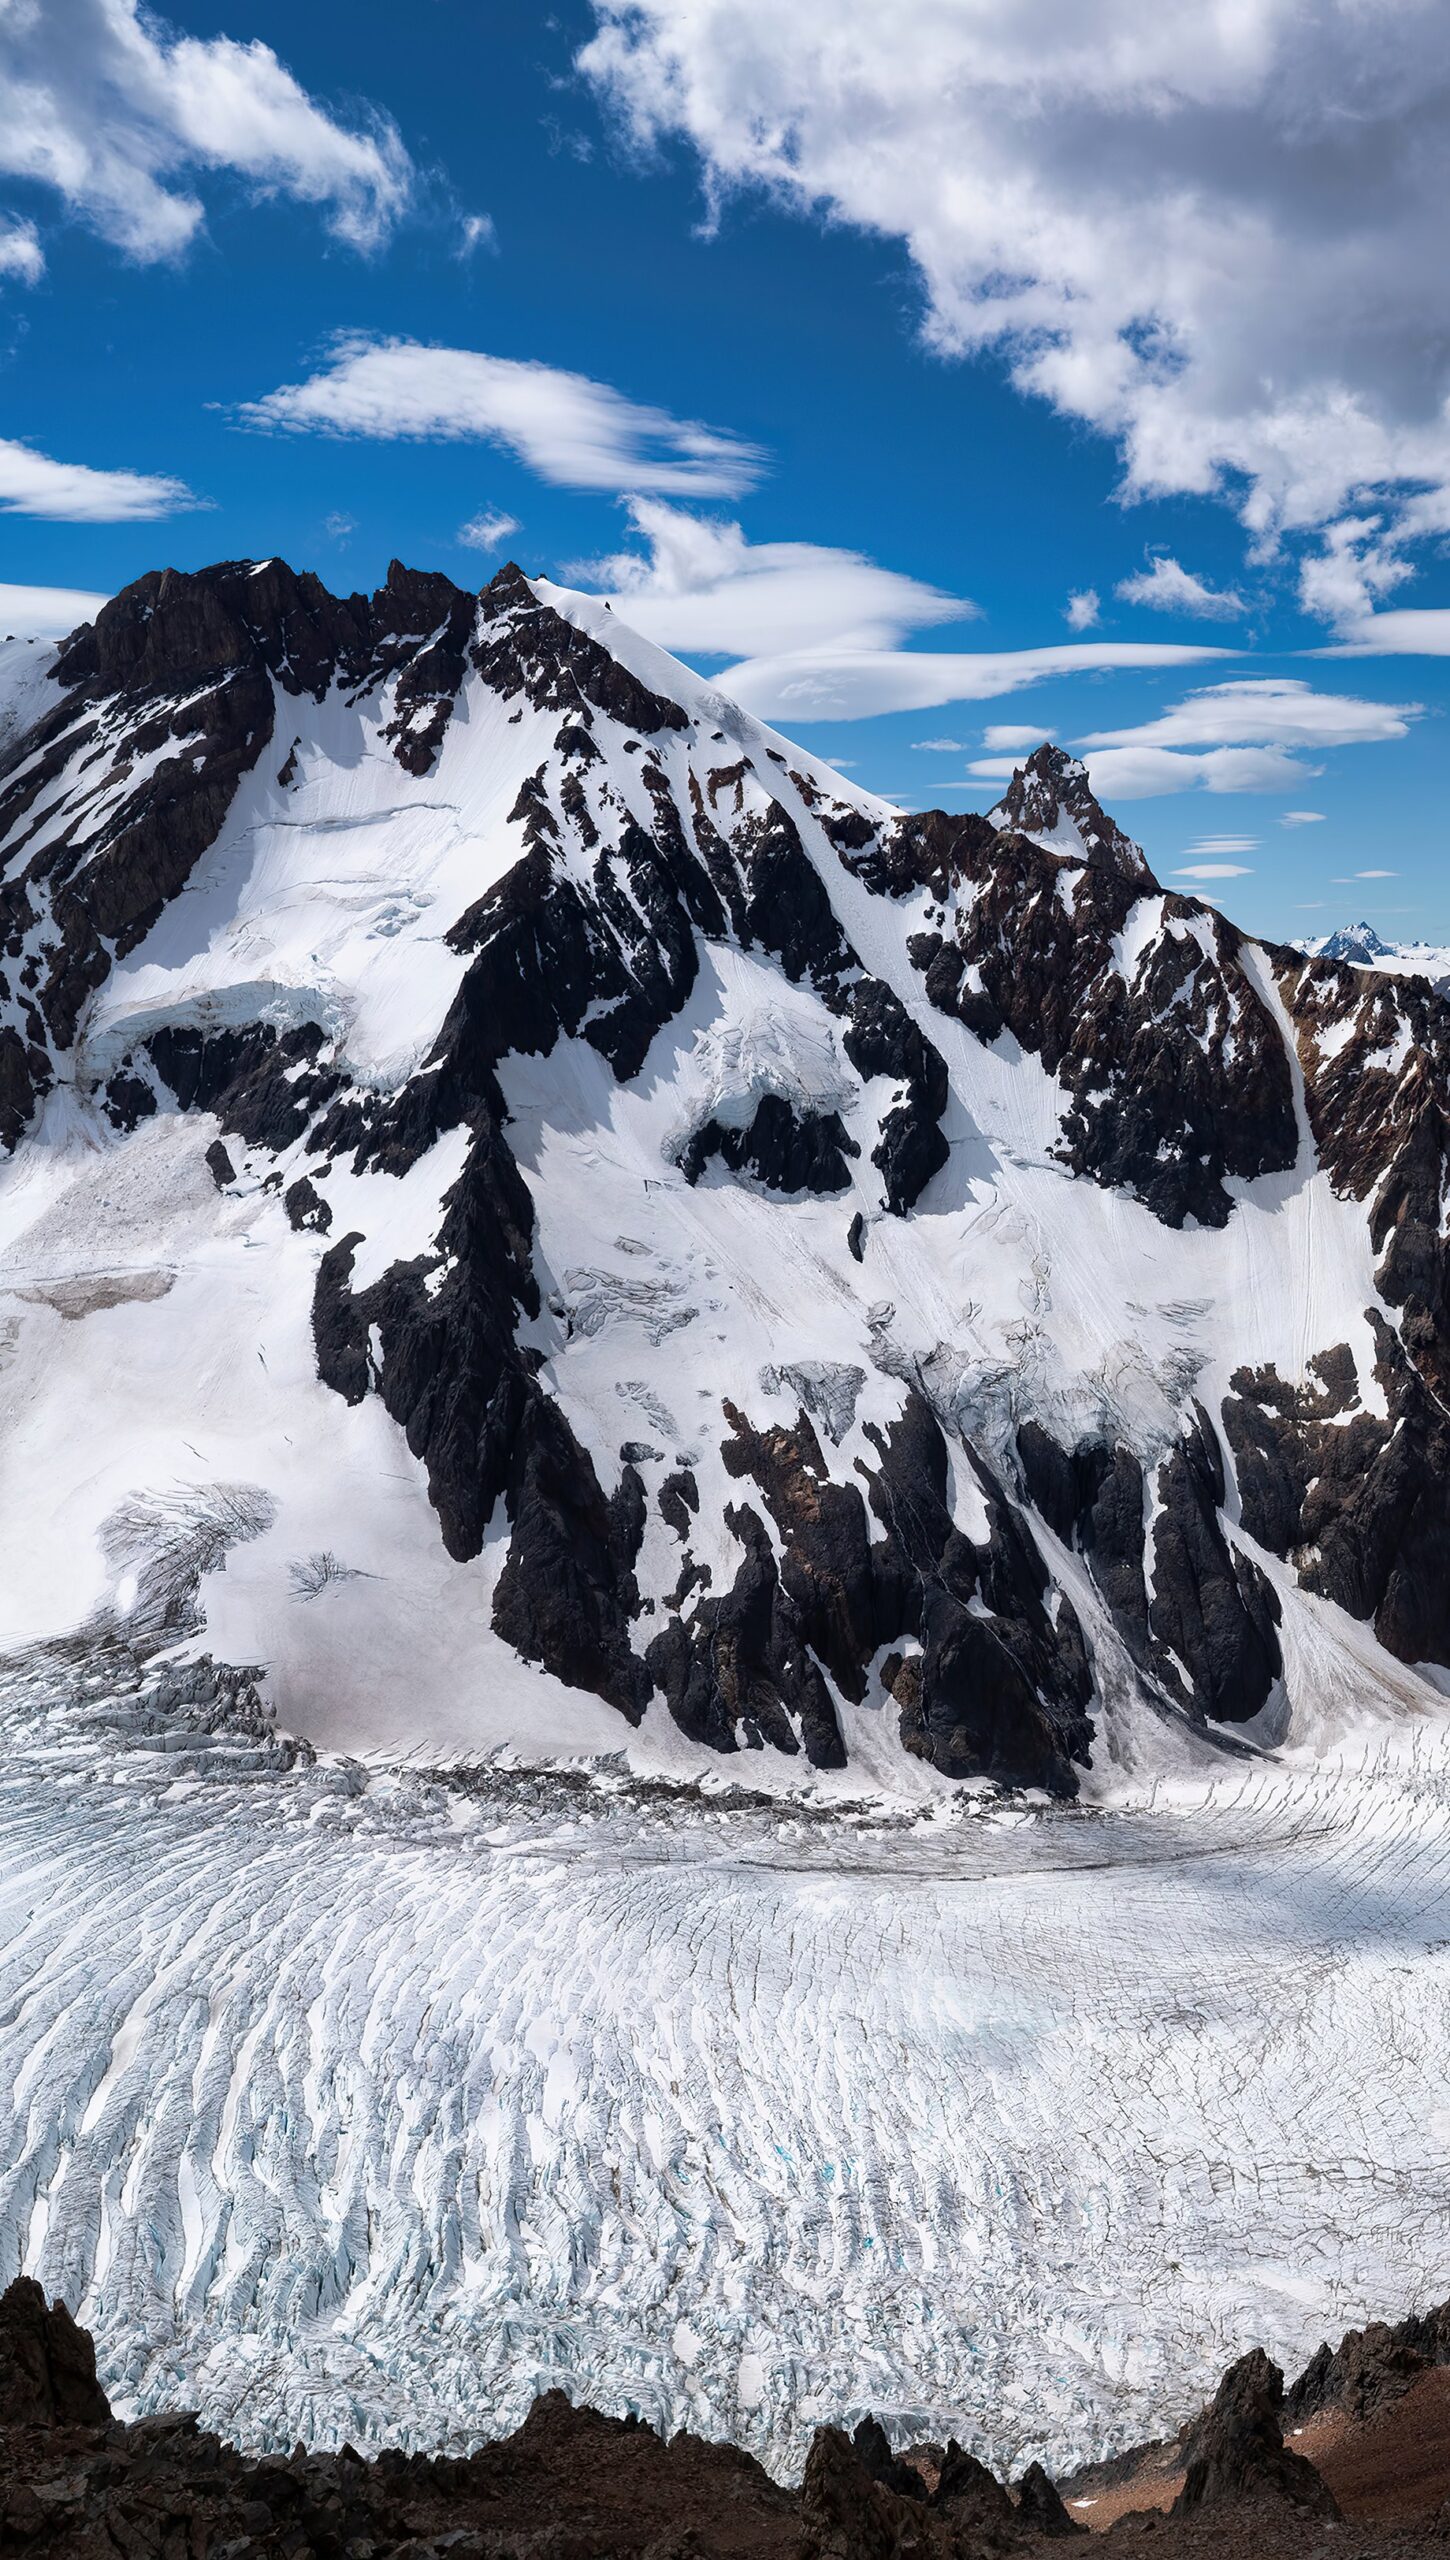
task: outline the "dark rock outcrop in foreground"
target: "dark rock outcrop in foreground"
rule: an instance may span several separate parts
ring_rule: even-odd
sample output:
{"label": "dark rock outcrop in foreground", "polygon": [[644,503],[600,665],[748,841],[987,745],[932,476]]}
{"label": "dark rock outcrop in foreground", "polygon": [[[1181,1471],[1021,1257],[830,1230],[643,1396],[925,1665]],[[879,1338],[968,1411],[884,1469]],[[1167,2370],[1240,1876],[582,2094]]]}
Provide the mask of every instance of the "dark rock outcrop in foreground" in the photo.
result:
{"label": "dark rock outcrop in foreground", "polygon": [[[353,2450],[253,2458],[223,2444],[187,2412],[116,2422],[97,2379],[91,2338],[24,2277],[0,2296],[0,2550],[59,2560],[246,2560],[255,2553],[285,2560],[614,2560],[1003,2560],[1044,2555],[1086,2530],[1037,2463],[1011,2492],[956,2442],[895,2452],[878,2420],[817,2432],[798,2492],[779,2487],[745,2451],[681,2433],[667,2442],[645,2423],[574,2408],[558,2390],[541,2397],[517,2433],[462,2459],[386,2452],[366,2461]],[[1151,2541],[1164,2555],[1222,2554],[1222,2560],[1319,2560],[1331,2548],[1345,2560],[1408,2560],[1450,2550],[1450,2392],[1421,2408],[1416,2395],[1444,2380],[1450,2347],[1450,2307],[1392,2329],[1372,2328],[1316,2355],[1286,2404],[1280,2371],[1257,2349],[1229,2370],[1208,2410],[1173,2444],[1144,2447],[1067,2486],[1081,2513],[1098,2509],[1106,2553]],[[1321,2470],[1282,2441],[1284,2407],[1313,2406],[1326,2463],[1353,2484],[1343,2512]],[[1412,2462],[1403,2458],[1406,2415],[1421,2435]],[[1423,2516],[1406,2508],[1408,2477],[1425,2495]]]}

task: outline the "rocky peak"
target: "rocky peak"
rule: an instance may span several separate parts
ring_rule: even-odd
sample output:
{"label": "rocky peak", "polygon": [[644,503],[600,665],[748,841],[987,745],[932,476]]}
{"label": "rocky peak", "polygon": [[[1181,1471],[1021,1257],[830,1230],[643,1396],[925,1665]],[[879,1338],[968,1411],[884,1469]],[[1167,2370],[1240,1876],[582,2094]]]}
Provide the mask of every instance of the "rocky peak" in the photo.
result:
{"label": "rocky peak", "polygon": [[1354,965],[1369,965],[1376,959],[1390,957],[1393,947],[1382,939],[1368,922],[1362,921],[1334,930],[1317,945],[1318,956],[1345,961]]}
{"label": "rocky peak", "polygon": [[989,822],[1000,831],[1015,831],[1050,849],[1120,873],[1146,888],[1157,886],[1141,849],[1103,810],[1091,789],[1085,764],[1057,746],[1045,741],[1015,773],[1002,799],[989,814]]}

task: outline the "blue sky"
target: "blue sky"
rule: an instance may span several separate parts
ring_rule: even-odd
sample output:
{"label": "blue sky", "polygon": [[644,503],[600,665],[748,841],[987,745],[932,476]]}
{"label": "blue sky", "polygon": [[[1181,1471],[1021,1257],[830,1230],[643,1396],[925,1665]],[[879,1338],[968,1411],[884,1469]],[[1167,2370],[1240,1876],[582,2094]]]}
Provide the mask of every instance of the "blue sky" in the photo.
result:
{"label": "blue sky", "polygon": [[[1289,0],[1177,11],[1124,0],[1021,1],[1016,57],[986,4],[801,0],[787,27],[768,0],[580,0],[551,14],[424,0],[412,9],[238,0],[139,22],[127,0],[57,0],[0,20],[9,139],[0,141],[0,585],[108,591],[151,566],[280,552],[340,589],[376,584],[394,554],[477,585],[510,553],[532,571],[605,586],[645,629],[733,682],[753,708],[906,803],[985,808],[1028,739],[1086,740],[1102,793],[1165,874],[1192,873],[1251,927],[1289,936],[1365,912],[1389,934],[1450,941],[1444,766],[1450,611],[1446,299],[1436,213],[1450,57],[1443,16],[1404,0],[1405,63],[1356,54],[1349,0],[1311,0],[1328,103],[1285,95]],[[1082,159],[1065,194],[1055,112]],[[1072,57],[1091,20],[1110,74]],[[1166,22],[1179,38],[1167,71],[1152,53]],[[1303,166],[1295,153],[1316,112],[1328,118]],[[1060,66],[1062,98],[1043,97],[1040,61]]]}

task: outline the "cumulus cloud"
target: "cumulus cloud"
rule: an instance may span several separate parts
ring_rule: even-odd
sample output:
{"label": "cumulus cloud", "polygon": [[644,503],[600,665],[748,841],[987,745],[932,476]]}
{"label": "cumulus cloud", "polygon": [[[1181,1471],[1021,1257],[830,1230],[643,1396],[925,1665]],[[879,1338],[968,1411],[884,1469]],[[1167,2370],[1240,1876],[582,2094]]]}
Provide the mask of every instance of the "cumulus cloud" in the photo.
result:
{"label": "cumulus cloud", "polygon": [[27,221],[10,221],[0,217],[0,276],[25,284],[36,284],[44,271],[45,261],[35,226]]}
{"label": "cumulus cloud", "polygon": [[93,618],[107,598],[101,593],[64,588],[0,583],[0,637],[47,640],[63,637],[81,624]]}
{"label": "cumulus cloud", "polygon": [[759,450],[743,440],[630,400],[606,384],[537,362],[494,357],[477,351],[345,333],[333,341],[329,363],[302,383],[282,386],[238,410],[242,422],[252,427],[381,439],[482,440],[510,449],[545,481],[579,489],[657,491],[688,495],[737,495],[755,482],[764,464]]}
{"label": "cumulus cloud", "polygon": [[485,508],[460,527],[456,538],[464,546],[486,552],[494,550],[520,529],[519,520],[499,508]]}
{"label": "cumulus cloud", "polygon": [[1040,726],[1028,725],[990,725],[983,731],[983,744],[990,752],[1032,750],[1042,742],[1046,734]]}
{"label": "cumulus cloud", "polygon": [[579,65],[639,145],[682,135],[699,155],[712,209],[739,188],[906,245],[923,285],[926,335],[945,354],[1002,353],[1020,387],[1118,442],[1128,495],[1217,493],[1232,501],[1259,546],[1361,512],[1366,492],[1382,492],[1404,534],[1424,533],[1450,502],[1450,264],[1443,255],[1443,173],[1450,142],[1450,14],[1439,0],[1235,0],[1194,8],[1145,9],[1140,0],[896,0],[795,0],[593,0],[597,25]]}
{"label": "cumulus cloud", "polygon": [[1096,625],[1100,618],[1100,597],[1096,590],[1088,588],[1070,593],[1064,616],[1070,628],[1076,631],[1086,630]]}
{"label": "cumulus cloud", "polygon": [[632,497],[627,504],[630,522],[647,547],[586,564],[579,574],[606,593],[632,626],[666,648],[709,654],[797,652],[825,642],[844,650],[891,648],[913,630],[974,615],[976,607],[902,573],[883,568],[859,552],[795,541],[750,544],[738,523],[702,517],[653,499]]}
{"label": "cumulus cloud", "polygon": [[1389,704],[1318,691],[1300,679],[1263,678],[1227,681],[1197,690],[1153,720],[1127,728],[1097,732],[1080,742],[1085,749],[1245,744],[1319,748],[1399,739],[1406,735],[1408,722],[1421,707],[1415,704]]}
{"label": "cumulus cloud", "polygon": [[0,440],[0,512],[51,520],[92,523],[155,520],[199,505],[184,483],[174,478],[58,462],[17,441]]}
{"label": "cumulus cloud", "polygon": [[1180,612],[1196,618],[1233,620],[1241,617],[1245,609],[1242,597],[1235,590],[1216,590],[1188,570],[1169,554],[1155,555],[1147,568],[1119,582],[1115,592],[1121,600],[1161,611]]}
{"label": "cumulus cloud", "polygon": [[49,187],[101,236],[138,260],[167,259],[185,250],[203,221],[203,205],[189,183],[203,172],[230,171],[258,190],[320,207],[333,233],[362,250],[383,239],[409,203],[412,167],[392,122],[375,112],[344,124],[310,97],[267,45],[218,35],[204,39],[178,34],[130,0],[7,0],[0,8],[0,87],[7,103],[0,124],[0,173]]}

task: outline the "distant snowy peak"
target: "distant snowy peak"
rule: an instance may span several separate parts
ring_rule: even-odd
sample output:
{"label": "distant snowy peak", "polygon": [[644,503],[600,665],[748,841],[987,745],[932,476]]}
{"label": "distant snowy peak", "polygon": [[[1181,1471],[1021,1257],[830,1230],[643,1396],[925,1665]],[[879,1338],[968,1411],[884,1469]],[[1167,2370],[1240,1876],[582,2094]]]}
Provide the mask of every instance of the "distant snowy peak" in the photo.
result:
{"label": "distant snowy peak", "polygon": [[1391,975],[1423,975],[1438,987],[1450,986],[1450,947],[1432,945],[1425,942],[1395,943],[1384,941],[1372,926],[1365,921],[1345,926],[1323,936],[1303,939],[1297,946],[1310,956],[1378,970]]}
{"label": "distant snowy peak", "polygon": [[753,1771],[811,1766],[915,1790],[978,1778],[1069,1792],[1118,1758],[1186,1768],[1404,1698],[1420,1664],[1450,1667],[1450,1246],[1450,1009],[1423,983],[1256,944],[1213,907],[1163,891],[1062,750],[1039,749],[992,816],[897,812],[769,729],[591,598],[504,568],[479,595],[396,565],[375,595],[340,598],[277,560],[147,576],[30,665],[0,765],[0,1643],[106,1630],[263,1669],[282,1717],[321,1742],[435,1754],[637,1752],[677,1768],[748,1750]]}
{"label": "distant snowy peak", "polygon": [[1112,868],[1150,888],[1156,886],[1142,849],[1103,811],[1091,789],[1085,764],[1059,747],[1045,742],[1014,775],[1002,799],[989,814],[989,823],[1001,830],[1012,830],[1059,854]]}

